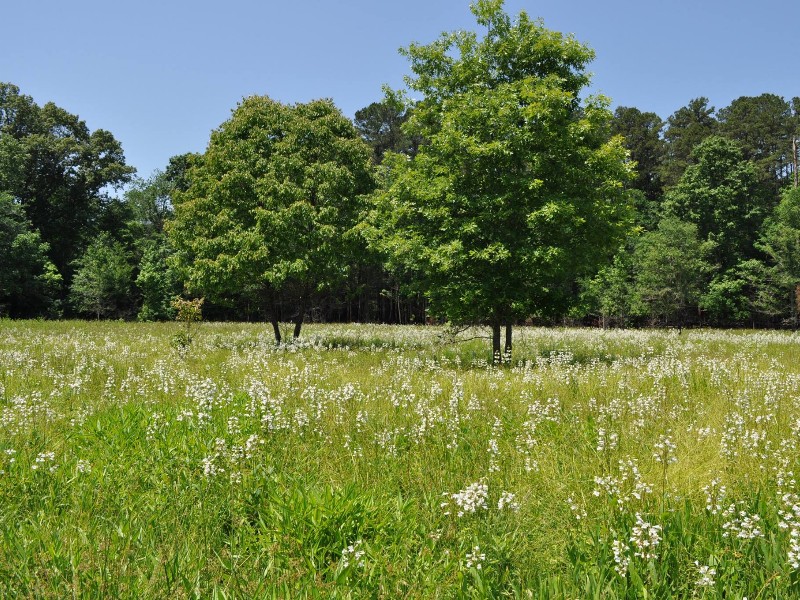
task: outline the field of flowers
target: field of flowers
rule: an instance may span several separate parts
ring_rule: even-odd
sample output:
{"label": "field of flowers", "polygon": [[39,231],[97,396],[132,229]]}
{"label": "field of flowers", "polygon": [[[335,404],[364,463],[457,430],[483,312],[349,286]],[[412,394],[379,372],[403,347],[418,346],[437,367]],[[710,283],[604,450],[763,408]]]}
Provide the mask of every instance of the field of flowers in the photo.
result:
{"label": "field of flowers", "polygon": [[512,360],[497,368],[488,363],[486,332],[465,332],[457,343],[437,327],[310,325],[301,344],[274,346],[271,328],[260,325],[202,323],[189,342],[175,324],[0,322],[0,597],[91,598],[740,598],[800,598],[800,496],[795,477],[800,461],[800,336],[781,332],[626,331],[520,328]]}

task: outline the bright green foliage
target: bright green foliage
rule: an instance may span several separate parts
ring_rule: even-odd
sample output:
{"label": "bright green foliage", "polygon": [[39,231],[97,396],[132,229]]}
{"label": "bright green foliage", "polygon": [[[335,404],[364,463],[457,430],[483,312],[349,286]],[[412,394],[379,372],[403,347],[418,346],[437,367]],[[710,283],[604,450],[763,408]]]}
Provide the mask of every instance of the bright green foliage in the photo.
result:
{"label": "bright green foliage", "polygon": [[33,316],[39,314],[51,314],[58,309],[55,300],[60,290],[61,278],[54,266],[47,257],[48,245],[42,241],[38,232],[31,229],[22,209],[8,194],[0,193],[0,316],[7,313],[13,316]]}
{"label": "bright green foliage", "polygon": [[759,249],[768,256],[775,282],[780,290],[777,297],[782,297],[785,306],[788,305],[792,321],[797,323],[800,300],[799,288],[800,282],[800,187],[785,191],[781,201],[770,218],[766,222],[758,244]]}
{"label": "bright green foliage", "polygon": [[735,142],[713,135],[700,143],[691,154],[696,163],[687,168],[678,184],[667,195],[665,201],[666,210],[681,219],[696,224],[700,240],[714,241],[715,249],[711,259],[725,271],[741,260],[752,257],[756,233],[765,215],[765,208],[760,198],[761,189],[756,168],[751,162],[744,159],[741,150]]}
{"label": "bright green foliage", "polygon": [[297,303],[295,338],[299,333],[309,296],[346,276],[347,257],[353,248],[347,232],[355,225],[361,206],[360,195],[371,191],[370,149],[359,137],[351,122],[328,100],[287,106],[265,97],[249,97],[240,104],[229,120],[213,133],[205,156],[189,173],[190,185],[186,193],[176,193],[175,219],[167,227],[189,290],[220,301],[247,291],[261,301],[271,316],[278,340],[279,296],[289,294]]}
{"label": "bright green foliage", "polygon": [[[583,314],[599,315],[601,326],[605,327],[611,325],[625,325],[633,314],[632,305],[634,290],[634,271],[633,254],[630,248],[626,246],[621,248],[610,263],[602,268],[593,278],[585,280],[582,287]],[[628,244],[634,244],[633,240]]]}
{"label": "bright green foliage", "polygon": [[71,301],[78,312],[98,317],[126,317],[132,301],[131,294],[133,268],[130,263],[128,255],[123,245],[113,240],[106,234],[101,234],[75,263],[76,271],[70,289]]}
{"label": "bright green foliage", "polygon": [[139,267],[139,272],[135,283],[141,295],[141,305],[137,317],[141,321],[158,321],[171,319],[175,313],[170,301],[181,291],[177,275],[167,262],[168,257],[172,255],[172,251],[163,236],[150,241],[145,247]]}
{"label": "bright green foliage", "polygon": [[72,262],[80,253],[85,244],[97,232],[96,225],[108,200],[105,190],[110,186],[117,186],[128,180],[134,169],[126,165],[120,144],[111,133],[99,129],[91,132],[83,121],[52,103],[40,107],[28,96],[22,95],[16,86],[0,82],[0,184],[22,205],[29,220],[49,246],[49,255],[61,274],[69,278]]}
{"label": "bright green foliage", "polygon": [[691,223],[683,222],[673,217],[666,217],[659,224],[657,230],[643,234],[638,241],[634,252],[635,278],[635,289],[634,300],[637,312],[668,324],[683,325],[689,310],[698,306],[703,289],[713,269],[707,259],[714,248],[713,242],[701,240],[698,236],[697,226]]}
{"label": "bright green foliage", "polygon": [[621,138],[610,139],[607,100],[592,97],[582,107],[577,94],[589,81],[584,70],[594,53],[573,39],[548,30],[522,12],[514,22],[501,10],[502,2],[477,2],[471,6],[479,25],[488,28],[484,38],[465,31],[443,34],[438,41],[426,46],[412,45],[406,49],[414,75],[408,85],[424,96],[411,115],[408,130],[428,141],[413,159],[399,155],[385,161],[384,188],[377,198],[375,218],[386,234],[381,243],[392,261],[414,271],[434,313],[455,322],[489,323],[495,328],[529,316],[562,312],[572,299],[571,286],[577,276],[588,273],[618,243],[626,210],[623,183],[629,175]]}

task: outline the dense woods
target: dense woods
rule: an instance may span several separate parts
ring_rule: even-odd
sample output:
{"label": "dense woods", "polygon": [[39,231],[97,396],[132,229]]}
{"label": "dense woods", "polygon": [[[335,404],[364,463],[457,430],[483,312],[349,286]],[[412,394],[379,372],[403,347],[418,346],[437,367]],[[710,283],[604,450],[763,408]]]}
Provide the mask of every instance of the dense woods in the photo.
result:
{"label": "dense woods", "polygon": [[348,120],[329,99],[288,106],[265,97],[246,98],[211,136],[206,152],[173,157],[162,170],[140,179],[126,163],[121,145],[108,130],[90,131],[82,120],[50,102],[41,107],[12,83],[0,83],[0,315],[12,317],[74,317],[170,320],[174,296],[205,297],[204,314],[213,319],[271,321],[294,321],[297,336],[304,320],[415,323],[437,320],[493,326],[498,350],[500,326],[506,327],[508,348],[513,323],[569,321],[606,326],[689,325],[797,327],[800,302],[800,200],[797,141],[800,137],[800,98],[786,99],[769,93],[736,99],[718,110],[700,95],[664,119],[642,107],[619,107],[612,113],[605,98],[582,97],[593,52],[573,39],[548,30],[525,15],[508,18],[499,2],[477,2],[473,7],[480,33],[450,32],[428,46],[412,45],[404,51],[411,64],[410,88],[423,99],[411,103],[402,92],[390,90]]}

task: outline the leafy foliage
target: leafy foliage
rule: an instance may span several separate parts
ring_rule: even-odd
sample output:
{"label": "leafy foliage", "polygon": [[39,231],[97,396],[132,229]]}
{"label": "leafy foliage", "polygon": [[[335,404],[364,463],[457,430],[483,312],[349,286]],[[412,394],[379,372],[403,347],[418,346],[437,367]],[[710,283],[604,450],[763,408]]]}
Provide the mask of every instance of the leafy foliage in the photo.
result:
{"label": "leafy foliage", "polygon": [[[168,233],[177,250],[176,259],[190,291],[198,291],[223,300],[244,292],[264,302],[275,326],[280,315],[278,304],[281,295],[292,295],[297,303],[295,338],[299,333],[310,295],[341,280],[346,273],[344,257],[354,250],[348,233],[358,219],[362,194],[370,191],[372,180],[369,164],[370,149],[358,136],[352,124],[327,100],[287,106],[265,97],[245,98],[227,122],[214,132],[203,159],[189,171],[189,190],[176,193],[175,219],[168,225]],[[276,339],[281,338],[276,325]]]}
{"label": "leafy foliage", "polygon": [[758,228],[766,214],[766,208],[761,200],[759,180],[755,166],[744,158],[741,150],[736,143],[722,137],[712,136],[700,143],[691,153],[695,163],[687,168],[678,184],[668,192],[665,201],[666,210],[686,221],[696,224],[698,234],[702,240],[714,241],[715,246],[713,261],[723,269],[729,268],[742,259],[750,258]]}
{"label": "leafy foliage", "polygon": [[0,83],[0,190],[9,192],[22,206],[27,217],[49,247],[49,256],[61,275],[69,282],[72,261],[80,255],[85,245],[97,231],[95,225],[107,202],[106,188],[120,185],[128,180],[134,169],[126,165],[121,146],[111,133],[101,129],[90,131],[83,120],[52,103],[39,106],[12,84]]}
{"label": "leafy foliage", "polygon": [[427,140],[414,158],[396,155],[384,161],[384,187],[377,196],[373,216],[376,227],[387,233],[374,236],[393,262],[412,271],[434,314],[458,323],[490,323],[496,328],[533,314],[553,314],[563,309],[571,299],[571,286],[577,276],[589,272],[619,239],[626,212],[623,182],[629,177],[621,140],[609,136],[610,113],[604,98],[590,98],[582,107],[577,94],[589,82],[584,70],[594,54],[571,38],[548,30],[522,13],[514,22],[501,10],[502,2],[478,2],[471,6],[478,23],[488,29],[482,40],[471,32],[446,33],[430,46],[412,45],[406,49],[414,75],[408,85],[424,95],[411,116],[407,130]]}
{"label": "leafy foliage", "polygon": [[70,289],[70,297],[73,304],[80,313],[91,315],[98,319],[102,317],[123,317],[128,315],[132,305],[131,291],[133,270],[126,250],[122,244],[111,239],[107,234],[103,234],[91,244],[76,262],[76,271]]}
{"label": "leafy foliage", "polygon": [[42,241],[38,231],[32,231],[21,206],[8,195],[0,192],[0,314],[7,313],[13,316],[33,316],[40,312],[47,314],[57,314],[58,310],[57,300],[62,280],[55,267],[48,258],[48,244]]}
{"label": "leafy foliage", "polygon": [[637,243],[634,255],[635,270],[635,303],[639,312],[666,323],[682,325],[685,321],[687,311],[698,304],[707,279],[714,269],[707,259],[714,248],[714,242],[700,240],[696,225],[670,217],[662,220],[655,231],[644,233]]}

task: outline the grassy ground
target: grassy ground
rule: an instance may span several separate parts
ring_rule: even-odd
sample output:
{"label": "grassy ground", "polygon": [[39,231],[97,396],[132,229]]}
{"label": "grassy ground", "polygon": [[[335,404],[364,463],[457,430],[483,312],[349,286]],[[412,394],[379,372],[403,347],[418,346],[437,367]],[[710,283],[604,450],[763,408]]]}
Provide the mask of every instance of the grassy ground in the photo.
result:
{"label": "grassy ground", "polygon": [[800,598],[800,504],[795,479],[800,439],[800,336],[786,333],[689,331],[683,332],[519,329],[512,363],[491,368],[485,338],[454,343],[436,327],[308,326],[302,343],[276,348],[265,325],[201,324],[187,346],[176,324],[0,322],[0,597],[242,598],[488,598]]}

